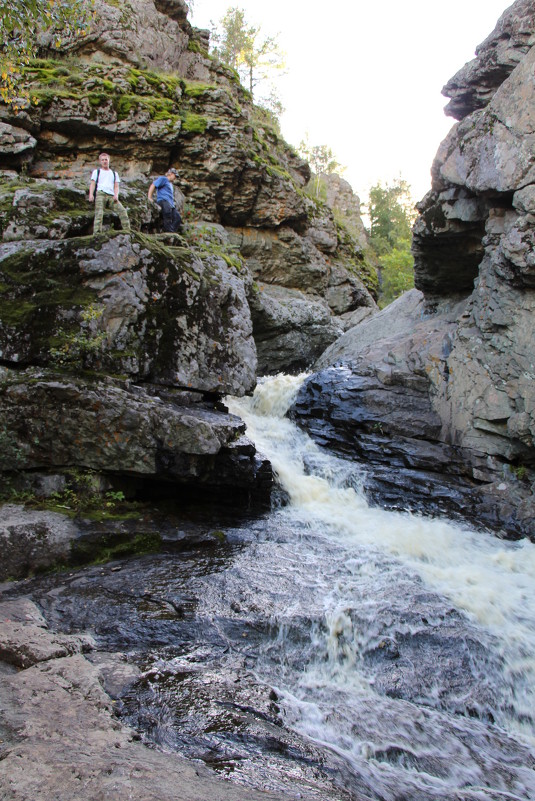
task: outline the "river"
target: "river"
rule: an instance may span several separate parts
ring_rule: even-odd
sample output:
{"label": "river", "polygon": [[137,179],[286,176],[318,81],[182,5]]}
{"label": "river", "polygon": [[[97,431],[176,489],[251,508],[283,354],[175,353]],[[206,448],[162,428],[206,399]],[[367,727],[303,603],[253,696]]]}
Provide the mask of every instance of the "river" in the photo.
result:
{"label": "river", "polygon": [[279,483],[277,507],[263,517],[221,527],[226,537],[219,548],[128,559],[116,571],[87,568],[66,579],[41,579],[38,601],[59,627],[92,631],[104,648],[123,649],[142,669],[142,677],[121,698],[117,709],[127,722],[139,729],[148,745],[203,760],[222,775],[245,786],[269,788],[285,798],[324,801],[439,801],[481,801],[491,799],[535,800],[535,545],[526,540],[511,542],[446,521],[370,508],[362,493],[360,468],[321,449],[284,416],[304,377],[279,376],[262,381],[252,398],[227,400],[231,411],[245,420],[250,438],[273,465]]}

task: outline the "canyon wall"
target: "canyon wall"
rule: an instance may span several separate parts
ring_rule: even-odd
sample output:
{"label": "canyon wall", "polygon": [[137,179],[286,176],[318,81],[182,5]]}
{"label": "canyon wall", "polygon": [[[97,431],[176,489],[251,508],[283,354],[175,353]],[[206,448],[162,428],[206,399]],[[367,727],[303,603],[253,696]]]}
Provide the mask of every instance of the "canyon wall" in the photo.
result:
{"label": "canyon wall", "polygon": [[[458,119],[439,149],[432,168],[432,189],[418,205],[419,214],[413,233],[416,289],[377,315],[347,332],[319,358],[318,370],[299,397],[294,413],[319,440],[363,460],[369,468],[367,484],[369,496],[395,507],[449,513],[512,535],[534,535],[535,399],[535,224],[535,4],[518,0],[501,17],[493,33],[477,49],[476,58],[457,73],[443,90],[451,99],[446,111]],[[400,471],[394,480],[390,468]]]}
{"label": "canyon wall", "polygon": [[[221,405],[223,395],[251,393],[259,374],[306,368],[342,332],[348,314],[375,311],[376,275],[361,230],[352,230],[328,203],[306,192],[311,169],[281,137],[274,118],[256,106],[233,71],[208,55],[208,34],[189,25],[184,0],[96,0],[90,31],[80,38],[40,35],[40,57],[21,70],[21,99],[10,105],[0,104],[0,353],[1,469],[19,489],[44,492],[43,487],[62,488],[72,471],[94,471],[110,487],[131,493],[152,487],[234,493],[237,499],[269,496],[271,470],[244,435],[244,424]],[[93,236],[93,207],[87,196],[90,174],[104,150],[121,178],[121,198],[129,213],[132,231],[121,231],[114,214],[105,214],[103,232]],[[146,199],[151,180],[172,166],[179,170],[178,187],[185,197],[183,236],[162,234],[159,207]],[[349,189],[354,211],[359,202]]]}

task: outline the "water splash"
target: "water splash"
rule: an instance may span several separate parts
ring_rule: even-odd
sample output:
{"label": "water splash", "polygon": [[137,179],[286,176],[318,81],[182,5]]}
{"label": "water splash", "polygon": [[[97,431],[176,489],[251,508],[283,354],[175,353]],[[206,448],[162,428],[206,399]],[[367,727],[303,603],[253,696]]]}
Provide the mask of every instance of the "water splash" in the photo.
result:
{"label": "water splash", "polygon": [[[252,399],[231,400],[232,411],[245,419],[249,435],[263,454],[272,462],[276,476],[290,497],[291,507],[287,512],[351,551],[358,552],[365,548],[369,558],[376,552],[386,554],[419,575],[427,587],[450,599],[453,605],[485,630],[496,642],[500,657],[503,661],[506,686],[501,705],[500,720],[502,724],[535,740],[535,545],[527,540],[516,543],[502,541],[490,534],[475,531],[448,521],[386,511],[370,507],[359,488],[357,468],[321,449],[284,416],[306,378],[304,374],[296,377],[280,376],[261,381]],[[349,625],[348,621],[335,616],[332,627]],[[345,633],[346,648],[353,637]]]}

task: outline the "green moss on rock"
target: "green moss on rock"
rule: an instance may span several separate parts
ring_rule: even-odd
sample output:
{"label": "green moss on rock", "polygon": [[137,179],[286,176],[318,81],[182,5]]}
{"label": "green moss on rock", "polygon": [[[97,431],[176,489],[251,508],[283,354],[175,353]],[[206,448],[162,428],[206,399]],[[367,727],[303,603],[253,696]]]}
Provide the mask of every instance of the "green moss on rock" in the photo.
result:
{"label": "green moss on rock", "polygon": [[190,98],[197,98],[202,97],[217,88],[211,84],[206,84],[198,82],[183,82],[183,90],[185,95]]}
{"label": "green moss on rock", "polygon": [[207,118],[197,114],[186,112],[182,117],[182,126],[181,130],[185,133],[196,134],[204,134],[208,124]]}
{"label": "green moss on rock", "polygon": [[129,533],[115,533],[102,536],[94,539],[82,538],[72,543],[70,565],[100,564],[123,557],[157,552],[161,549],[162,541],[160,536],[154,532],[146,532],[133,535]]}

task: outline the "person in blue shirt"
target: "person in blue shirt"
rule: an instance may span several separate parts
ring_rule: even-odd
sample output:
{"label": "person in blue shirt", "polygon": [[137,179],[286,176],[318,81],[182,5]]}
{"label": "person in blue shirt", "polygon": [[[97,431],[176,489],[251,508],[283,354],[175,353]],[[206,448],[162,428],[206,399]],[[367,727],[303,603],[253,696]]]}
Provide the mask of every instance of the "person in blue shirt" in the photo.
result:
{"label": "person in blue shirt", "polygon": [[175,233],[181,231],[182,227],[182,219],[176,207],[174,193],[173,185],[178,176],[178,171],[174,168],[169,168],[164,176],[160,176],[153,181],[148,191],[148,197],[149,201],[153,201],[154,192],[156,191],[156,201],[162,210],[163,224],[163,231]]}

